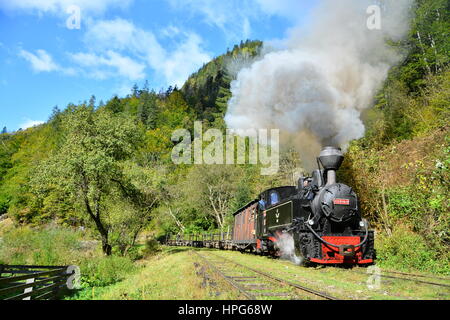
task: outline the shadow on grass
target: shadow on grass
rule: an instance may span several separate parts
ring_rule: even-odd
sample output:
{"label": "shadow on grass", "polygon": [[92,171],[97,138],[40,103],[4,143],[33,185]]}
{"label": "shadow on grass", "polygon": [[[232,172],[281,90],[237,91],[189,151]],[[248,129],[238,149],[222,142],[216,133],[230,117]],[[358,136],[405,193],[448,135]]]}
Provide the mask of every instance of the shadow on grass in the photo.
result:
{"label": "shadow on grass", "polygon": [[192,247],[165,247],[164,250],[165,253],[170,254],[174,254],[178,253],[187,252],[193,249]]}

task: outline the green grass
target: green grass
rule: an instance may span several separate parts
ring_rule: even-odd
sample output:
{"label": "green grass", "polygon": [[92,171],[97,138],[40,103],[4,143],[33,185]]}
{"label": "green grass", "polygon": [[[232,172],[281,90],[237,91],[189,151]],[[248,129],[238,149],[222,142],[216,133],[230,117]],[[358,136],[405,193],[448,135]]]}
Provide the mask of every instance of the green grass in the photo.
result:
{"label": "green grass", "polygon": [[2,235],[2,240],[0,248],[0,263],[8,264],[12,265],[17,264],[40,265],[64,265],[77,264],[79,261],[81,249],[80,234],[71,230],[58,227],[51,227],[39,229],[33,229],[28,227],[12,228]]}
{"label": "green grass", "polygon": [[[204,285],[204,281],[201,276],[197,275],[194,264],[197,260],[190,251],[184,248],[165,248],[162,252],[141,262],[141,267],[139,271],[129,276],[124,280],[120,282],[110,286],[102,288],[86,288],[76,297],[80,299],[113,300],[194,300],[221,299],[234,299],[238,297],[234,292],[229,293],[230,288],[221,289],[224,284],[217,282],[215,289],[208,285]],[[213,276],[214,281],[220,281]]]}
{"label": "green grass", "polygon": [[[148,300],[158,300],[162,299],[173,300],[183,299],[190,300],[225,299],[238,299],[242,298],[238,292],[222,279],[207,268],[203,268],[212,283],[206,283],[203,274],[199,274],[199,268],[202,264],[202,260],[191,252],[191,248],[171,247],[164,247],[162,252],[143,261],[139,270],[118,283],[102,288],[87,288],[79,295],[77,299]],[[306,268],[297,266],[288,261],[274,259],[231,251],[223,251],[203,249],[197,249],[203,255],[214,260],[210,252],[228,258],[241,264],[261,270],[290,281],[295,282],[316,290],[324,292],[341,299],[375,299],[379,300],[420,299],[450,299],[450,291],[446,288],[406,281],[383,278],[379,289],[370,290],[367,286],[367,269],[358,267],[350,270],[341,268],[329,267]],[[236,267],[235,272],[245,274]],[[275,299],[284,299],[282,296]],[[305,295],[305,299],[311,299]]]}
{"label": "green grass", "polygon": [[[384,278],[382,278],[380,289],[372,290],[367,287],[367,281],[370,275],[366,273],[368,269],[358,267],[350,270],[341,268],[327,267],[306,268],[297,266],[288,261],[281,260],[230,251],[214,251],[214,253],[230,259],[247,266],[267,272],[281,278],[302,284],[307,287],[321,291],[342,299],[446,299],[450,299],[450,290],[447,288],[407,281]],[[450,284],[448,280],[446,283]]]}
{"label": "green grass", "polygon": [[[133,300],[176,300],[239,299],[243,297],[224,280],[204,265],[203,260],[191,252],[192,248],[136,246],[136,255],[147,257],[134,262],[128,257],[113,256],[105,257],[96,245],[85,247],[86,243],[81,241],[81,235],[68,229],[56,228],[33,229],[27,228],[17,228],[4,233],[0,250],[0,263],[12,264],[63,265],[74,264],[79,265],[81,270],[81,289],[73,292],[65,299],[88,300],[92,299]],[[407,281],[383,278],[379,289],[371,290],[366,285],[369,275],[366,268],[355,268],[350,270],[331,267],[308,268],[296,266],[291,262],[232,251],[224,251],[204,249],[194,249],[213,259],[210,252],[228,258],[241,264],[273,274],[281,278],[295,282],[342,299],[450,299],[450,290],[447,288]],[[398,269],[382,260],[382,266],[391,269]],[[231,270],[237,274],[246,272],[237,268]],[[450,284],[450,281],[427,279],[433,281]],[[405,242],[405,246],[411,246],[409,242]],[[410,259],[418,259],[414,255]]]}

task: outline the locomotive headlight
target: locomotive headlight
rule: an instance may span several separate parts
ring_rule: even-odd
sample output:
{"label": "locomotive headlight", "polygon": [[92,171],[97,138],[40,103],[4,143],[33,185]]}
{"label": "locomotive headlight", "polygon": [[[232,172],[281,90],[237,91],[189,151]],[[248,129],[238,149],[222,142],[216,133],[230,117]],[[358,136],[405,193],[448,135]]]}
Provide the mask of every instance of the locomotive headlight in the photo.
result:
{"label": "locomotive headlight", "polygon": [[360,227],[364,227],[365,225],[365,223],[362,219],[359,223]]}
{"label": "locomotive headlight", "polygon": [[311,219],[310,219],[306,222],[308,222],[308,224],[312,226],[313,224],[314,226],[314,221]]}

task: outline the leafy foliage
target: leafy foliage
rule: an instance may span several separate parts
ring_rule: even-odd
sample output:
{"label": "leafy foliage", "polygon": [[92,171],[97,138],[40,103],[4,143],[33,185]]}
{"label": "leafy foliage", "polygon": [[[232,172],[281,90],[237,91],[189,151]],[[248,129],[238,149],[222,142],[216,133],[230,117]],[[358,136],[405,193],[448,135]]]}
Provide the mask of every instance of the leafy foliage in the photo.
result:
{"label": "leafy foliage", "polygon": [[403,63],[391,70],[387,80],[377,96],[374,107],[365,114],[367,132],[364,138],[352,143],[348,151],[344,166],[340,173],[341,177],[356,189],[360,197],[362,210],[382,232],[378,246],[378,254],[382,263],[391,266],[400,266],[406,263],[415,268],[424,270],[428,268],[445,272],[439,265],[448,265],[450,238],[450,203],[448,199],[450,180],[449,159],[450,79],[449,57],[450,5],[448,1],[420,0],[415,2],[414,10],[415,14],[408,39],[396,46],[407,54]]}

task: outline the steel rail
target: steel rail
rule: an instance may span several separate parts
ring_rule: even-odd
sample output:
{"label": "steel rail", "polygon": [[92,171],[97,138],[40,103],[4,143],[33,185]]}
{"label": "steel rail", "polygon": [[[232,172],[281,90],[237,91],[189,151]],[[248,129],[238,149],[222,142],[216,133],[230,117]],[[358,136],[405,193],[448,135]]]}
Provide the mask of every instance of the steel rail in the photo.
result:
{"label": "steel rail", "polygon": [[425,275],[410,273],[403,272],[397,271],[387,270],[383,270],[383,272],[397,274],[409,276],[414,277],[419,277],[433,279],[437,279],[441,280],[450,281],[450,277],[442,277],[431,275]]}
{"label": "steel rail", "polygon": [[380,276],[382,277],[396,279],[404,280],[409,281],[415,281],[413,282],[428,284],[437,286],[446,287],[450,288],[450,285],[439,283],[427,281],[417,279],[398,277],[390,275],[385,275],[381,274]]}
{"label": "steel rail", "polygon": [[[426,281],[417,279],[401,277],[390,275],[386,275],[382,273],[379,275],[382,279],[383,277],[386,278],[397,279],[401,280],[410,281],[432,285],[444,287],[449,287],[450,289],[450,285],[446,284],[439,283],[435,282]],[[350,270],[350,272],[351,272],[363,275],[367,275],[367,273],[364,273],[356,271]]]}
{"label": "steel rail", "polygon": [[211,263],[203,256],[197,252],[193,250],[190,251],[194,253],[198,256],[204,261],[209,268],[218,274],[224,279],[234,288],[240,292],[242,294],[249,300],[256,300],[256,297],[249,293],[241,286],[231,278],[227,276],[221,271]]}
{"label": "steel rail", "polygon": [[246,269],[250,270],[256,273],[273,280],[277,281],[286,285],[291,286],[314,295],[319,296],[325,299],[330,300],[340,300],[340,299],[319,291],[309,288],[293,282],[280,278],[274,276],[266,273],[260,270],[249,267],[236,262],[224,257],[217,255],[213,253],[209,253],[214,256],[227,261],[234,264]]}

